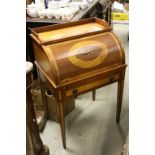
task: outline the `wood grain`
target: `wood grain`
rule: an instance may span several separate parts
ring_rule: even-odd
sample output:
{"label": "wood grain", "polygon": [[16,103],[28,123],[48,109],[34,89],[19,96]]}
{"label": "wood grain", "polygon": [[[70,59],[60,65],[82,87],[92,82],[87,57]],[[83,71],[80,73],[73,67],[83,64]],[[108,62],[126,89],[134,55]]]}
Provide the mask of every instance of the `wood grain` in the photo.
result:
{"label": "wood grain", "polygon": [[113,33],[111,27],[104,21],[96,18],[88,19],[69,23],[38,28],[33,29],[31,36],[33,40],[34,44],[35,57],[36,61],[35,63],[39,71],[40,77],[43,82],[47,85],[49,89],[53,91],[57,101],[58,105],[58,110],[62,136],[63,147],[66,148],[66,136],[65,132],[64,109],[64,101],[65,101],[72,97],[76,97],[81,94],[91,91],[93,91],[92,97],[95,101],[95,91],[96,89],[113,83],[118,82],[117,108],[116,111],[116,122],[118,123],[120,119],[123,91],[123,83],[125,75],[125,69],[127,65],[125,63],[125,55],[124,50],[117,36]]}
{"label": "wood grain", "polygon": [[75,26],[65,28],[51,31],[43,32],[42,32],[38,34],[40,36],[38,36],[41,41],[45,41],[54,40],[60,39],[72,36],[80,35],[81,34],[88,33],[101,30],[104,30],[104,26],[101,25],[97,23],[89,23],[87,24],[86,24]]}

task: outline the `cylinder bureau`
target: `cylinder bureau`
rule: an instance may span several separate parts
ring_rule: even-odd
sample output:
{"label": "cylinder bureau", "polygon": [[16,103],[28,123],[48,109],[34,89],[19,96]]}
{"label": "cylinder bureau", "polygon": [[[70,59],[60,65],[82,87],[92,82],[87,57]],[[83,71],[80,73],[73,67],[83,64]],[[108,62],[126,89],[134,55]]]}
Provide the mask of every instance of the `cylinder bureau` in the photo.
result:
{"label": "cylinder bureau", "polygon": [[65,122],[64,121],[64,101],[71,97],[76,97],[81,94],[91,91],[93,91],[93,99],[95,99],[95,90],[109,84],[116,82],[118,82],[116,114],[116,122],[118,123],[120,119],[120,115],[122,102],[124,80],[125,74],[125,69],[127,65],[125,63],[125,55],[124,50],[117,36],[113,32],[111,27],[104,21],[100,19],[94,18],[90,18],[68,23],[41,27],[31,29],[31,36],[33,41],[33,45],[35,57],[35,63],[38,69],[38,73],[40,78],[42,82],[46,84],[53,93],[57,101],[58,107],[58,112],[62,136],[63,147],[66,148]]}

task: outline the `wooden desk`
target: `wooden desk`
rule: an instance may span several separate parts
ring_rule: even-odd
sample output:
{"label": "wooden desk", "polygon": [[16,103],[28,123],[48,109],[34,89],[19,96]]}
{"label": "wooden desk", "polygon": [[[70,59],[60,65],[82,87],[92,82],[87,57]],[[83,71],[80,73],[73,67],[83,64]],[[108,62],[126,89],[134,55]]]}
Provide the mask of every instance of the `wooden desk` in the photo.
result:
{"label": "wooden desk", "polygon": [[79,95],[83,94],[90,91],[93,91],[93,100],[95,100],[95,90],[102,87],[113,83],[118,82],[117,102],[116,117],[116,122],[118,123],[120,119],[123,91],[125,72],[126,65],[125,62],[125,55],[124,50],[119,40],[116,35],[112,32],[112,28],[105,21],[95,18],[91,18],[89,19],[81,20],[79,21],[37,28],[31,29],[31,36],[33,40],[33,44],[35,55],[36,65],[38,69],[38,73],[41,80],[52,92],[55,97],[57,101],[58,107],[58,111],[62,135],[63,147],[66,148],[66,135],[65,131],[64,110],[64,102],[70,98],[74,96],[75,98]]}

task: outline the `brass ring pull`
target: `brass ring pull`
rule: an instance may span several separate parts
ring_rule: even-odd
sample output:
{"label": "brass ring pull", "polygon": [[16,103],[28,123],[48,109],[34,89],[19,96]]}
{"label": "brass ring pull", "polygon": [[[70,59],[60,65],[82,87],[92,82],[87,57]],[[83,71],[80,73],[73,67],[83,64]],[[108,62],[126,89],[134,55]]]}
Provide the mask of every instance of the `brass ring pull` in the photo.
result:
{"label": "brass ring pull", "polygon": [[109,82],[113,82],[114,81],[114,77],[110,77],[109,80]]}
{"label": "brass ring pull", "polygon": [[78,89],[74,89],[72,92],[75,98],[77,98]]}

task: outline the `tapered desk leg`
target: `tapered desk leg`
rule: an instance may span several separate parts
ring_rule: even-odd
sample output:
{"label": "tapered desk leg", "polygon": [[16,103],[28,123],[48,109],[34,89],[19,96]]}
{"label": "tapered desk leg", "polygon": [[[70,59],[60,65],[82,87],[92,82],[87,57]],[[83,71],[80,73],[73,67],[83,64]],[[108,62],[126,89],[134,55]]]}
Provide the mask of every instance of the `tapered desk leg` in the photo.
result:
{"label": "tapered desk leg", "polygon": [[65,127],[64,112],[64,102],[62,96],[62,94],[61,96],[59,92],[58,102],[59,116],[60,125],[61,129],[62,139],[63,144],[63,148],[66,149],[66,138]]}
{"label": "tapered desk leg", "polygon": [[122,104],[123,93],[124,83],[124,79],[119,81],[118,82],[117,98],[117,103],[116,116],[116,121],[118,124],[120,120],[120,116]]}
{"label": "tapered desk leg", "polygon": [[93,101],[95,101],[96,97],[96,90],[94,90],[93,89],[92,94]]}

